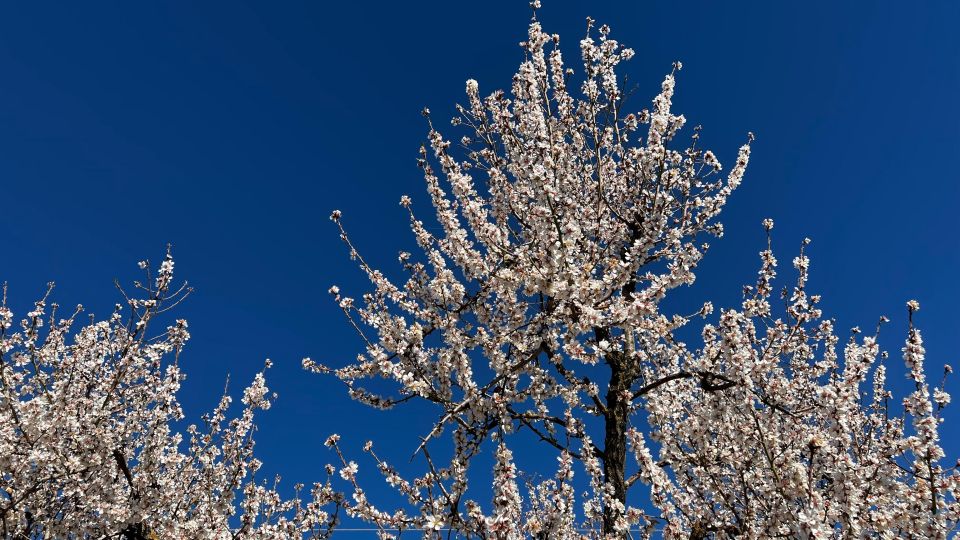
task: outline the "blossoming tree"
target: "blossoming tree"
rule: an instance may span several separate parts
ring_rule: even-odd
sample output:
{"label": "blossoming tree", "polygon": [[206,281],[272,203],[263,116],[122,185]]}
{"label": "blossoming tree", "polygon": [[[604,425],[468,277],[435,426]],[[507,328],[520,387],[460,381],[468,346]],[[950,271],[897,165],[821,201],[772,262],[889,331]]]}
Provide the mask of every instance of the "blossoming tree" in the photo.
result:
{"label": "blossoming tree", "polygon": [[[370,499],[368,479],[332,435],[327,442],[342,463],[306,495],[285,499],[276,484],[256,480],[262,463],[253,454],[254,414],[272,403],[262,371],[244,391],[240,416],[230,419],[227,395],[199,427],[176,429],[183,416],[176,397],[182,377],[177,358],[189,335],[182,319],[157,332],[156,323],[189,292],[174,288],[171,256],[141,282],[108,319],[80,325],[80,307],[61,319],[46,295],[16,327],[5,296],[0,306],[0,524],[4,538],[271,538],[330,537],[342,511],[377,528],[384,538],[415,528],[429,537],[524,538],[945,538],[958,527],[960,478],[939,444],[940,412],[950,402],[943,383],[928,383],[920,332],[912,323],[920,304],[909,302],[910,329],[902,353],[913,390],[899,403],[886,387],[886,361],[875,334],[856,333],[843,345],[807,287],[809,260],[802,250],[794,260],[796,283],[773,299],[777,264],[768,239],[756,284],[746,288],[742,304],[703,324],[698,346],[684,340],[696,319],[714,315],[709,302],[691,315],[672,314],[663,304],[672,289],[692,283],[708,237],[723,235],[717,217],[745,173],[751,136],[726,175],[714,153],[701,147],[699,127],[678,144],[685,118],[671,111],[677,63],[648,110],[628,112],[617,68],[634,54],[591,23],[580,45],[584,69],[576,79],[561,57],[558,40],[533,21],[511,92],[482,93],[476,80],[466,82],[467,103],[452,123],[467,132],[456,150],[432,125],[420,158],[439,233],[416,217],[411,199],[402,197],[421,254],[399,254],[406,281],[399,285],[368,264],[348,236],[339,211],[332,215],[350,252],[374,286],[358,303],[335,287],[330,290],[366,346],[355,362],[331,368],[305,359],[306,368],[342,379],[354,399],[382,409],[421,400],[436,409],[435,421],[416,450],[425,465],[423,475],[407,480],[369,444],[365,448],[387,482],[409,500],[407,508],[384,510]],[[523,437],[536,439],[557,464],[553,478],[522,484],[513,454]],[[489,449],[493,451],[492,504],[476,500],[468,488],[478,477],[470,462]],[[344,481],[349,498],[331,482]]]}
{"label": "blossoming tree", "polygon": [[[410,500],[413,510],[387,511],[372,503],[359,479],[358,465],[343,454],[336,435],[327,440],[344,462],[340,475],[354,487],[348,514],[377,526],[384,537],[410,527],[482,538],[619,538],[660,534],[667,538],[876,537],[943,538],[957,525],[959,476],[943,466],[938,439],[939,410],[950,400],[941,387],[931,393],[925,378],[920,333],[912,325],[903,354],[917,390],[905,399],[903,417],[891,403],[875,335],[852,338],[838,355],[839,339],[805,287],[809,262],[803,253],[794,261],[799,277],[780,313],[771,304],[776,261],[770,247],[762,252],[758,283],[746,289],[742,307],[720,312],[719,321],[702,327],[703,346],[691,347],[679,339],[677,330],[714,310],[709,303],[692,315],[669,314],[661,305],[672,289],[694,282],[696,266],[709,247],[704,237],[723,235],[718,215],[744,175],[750,154],[751,135],[726,175],[714,153],[701,146],[699,126],[678,144],[686,119],[671,109],[678,62],[648,110],[630,112],[617,69],[635,54],[588,20],[588,34],[580,43],[583,70],[577,80],[564,61],[557,36],[545,33],[534,17],[510,92],[482,93],[476,80],[466,81],[466,103],[451,123],[467,131],[455,147],[432,123],[419,160],[440,232],[435,234],[414,212],[410,197],[402,197],[421,254],[398,257],[409,278],[399,284],[369,265],[351,240],[340,211],[331,214],[349,251],[373,285],[359,303],[335,287],[330,290],[366,346],[355,362],[333,368],[305,359],[305,368],[341,378],[353,399],[384,409],[420,399],[436,407],[436,420],[417,449],[425,463],[424,475],[407,481],[366,444],[387,482]],[[510,446],[525,431],[558,459],[555,477],[522,490]],[[470,499],[469,463],[488,446],[495,452],[492,506]],[[445,434],[452,449],[442,463],[429,451]],[[578,498],[572,479],[576,471],[585,471],[587,492]],[[651,504],[630,505],[642,484]],[[864,387],[872,384],[872,399],[864,400]],[[394,383],[386,392],[378,378]]]}
{"label": "blossoming tree", "polygon": [[190,293],[187,287],[173,288],[173,260],[168,254],[153,279],[147,262],[140,263],[148,277],[128,296],[106,320],[90,322],[73,332],[83,319],[81,305],[61,319],[57,305],[49,303],[50,290],[15,328],[4,290],[0,313],[0,531],[5,539],[56,538],[146,539],[151,538],[271,538],[327,537],[335,517],[339,498],[327,485],[315,485],[306,505],[297,496],[287,501],[280,496],[276,484],[259,482],[254,476],[262,464],[253,456],[254,412],[270,407],[270,396],[261,371],[243,394],[243,408],[239,418],[228,418],[230,399],[226,394],[212,413],[204,417],[204,428],[189,425],[185,434],[174,429],[183,416],[176,395],[183,377],[176,359],[189,336],[186,321],[178,320],[157,333],[153,323]]}

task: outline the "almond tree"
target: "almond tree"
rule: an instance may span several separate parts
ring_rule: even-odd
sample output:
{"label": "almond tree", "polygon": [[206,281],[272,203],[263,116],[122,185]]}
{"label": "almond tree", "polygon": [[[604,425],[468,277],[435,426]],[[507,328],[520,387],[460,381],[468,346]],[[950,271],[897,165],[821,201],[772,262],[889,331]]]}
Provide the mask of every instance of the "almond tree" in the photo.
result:
{"label": "almond tree", "polygon": [[147,261],[140,263],[147,280],[135,284],[135,295],[121,291],[124,300],[106,320],[83,323],[83,308],[78,306],[64,317],[49,299],[52,285],[16,328],[4,285],[0,316],[0,531],[5,539],[44,538],[137,539],[158,538],[273,538],[326,537],[335,518],[339,498],[326,483],[315,485],[305,505],[299,495],[284,501],[275,484],[258,481],[254,476],[262,464],[254,456],[254,413],[272,404],[262,371],[244,391],[240,416],[229,418],[230,397],[225,394],[214,411],[203,418],[203,428],[191,425],[181,434],[173,426],[184,417],[176,396],[183,378],[177,358],[189,336],[186,320],[174,320],[163,330],[155,331],[156,319],[177,306],[189,292],[188,287],[172,288],[174,262],[169,253],[153,278]]}
{"label": "almond tree", "polygon": [[[357,302],[333,286],[330,291],[366,346],[355,362],[333,368],[305,359],[305,368],[340,378],[354,399],[381,409],[419,400],[436,406],[436,422],[416,450],[427,466],[423,476],[407,481],[367,446],[387,482],[409,498],[415,511],[383,511],[373,504],[358,479],[357,464],[344,457],[336,435],[327,440],[343,461],[342,477],[353,485],[349,514],[376,525],[385,538],[394,530],[417,528],[485,538],[617,538],[661,532],[669,538],[834,536],[943,538],[957,520],[956,477],[938,466],[937,430],[923,377],[918,331],[911,330],[907,356],[918,388],[906,407],[916,433],[890,411],[874,337],[848,343],[842,362],[833,350],[838,340],[804,289],[808,260],[799,257],[800,279],[784,316],[773,316],[769,303],[775,262],[771,250],[763,251],[763,271],[740,311],[726,311],[703,330],[704,346],[692,350],[676,336],[679,329],[714,309],[708,302],[694,315],[674,315],[660,307],[671,289],[694,282],[696,266],[709,247],[704,239],[724,233],[717,217],[746,172],[752,134],[725,175],[715,154],[701,146],[699,126],[678,143],[686,119],[672,111],[677,62],[648,110],[629,111],[618,64],[635,55],[590,20],[580,46],[583,70],[575,76],[561,55],[558,36],[545,33],[534,16],[510,90],[482,93],[476,80],[466,81],[466,99],[451,124],[465,133],[455,147],[432,123],[419,159],[440,233],[419,218],[409,197],[400,198],[421,253],[398,256],[409,278],[399,284],[368,264],[347,233],[340,211],[331,214],[345,244],[374,287]],[[556,478],[533,486],[523,498],[510,447],[514,435],[523,431],[537,439],[559,459]],[[489,440],[496,449],[492,507],[470,499],[468,466]],[[654,511],[628,505],[628,491],[647,483]],[[861,384],[873,368],[876,390],[873,404],[861,404]],[[590,489],[578,502],[572,482],[575,469],[585,471]],[[451,458],[440,463],[429,451],[445,432]]]}
{"label": "almond tree", "polygon": [[[802,253],[792,261],[799,275],[793,289],[783,288],[784,308],[777,314],[771,297],[777,262],[770,247],[761,252],[762,265],[756,287],[747,287],[741,309],[723,311],[718,322],[703,327],[703,348],[685,355],[686,370],[719,373],[732,384],[721,392],[710,392],[687,380],[676,380],[670,391],[650,394],[645,401],[652,438],[660,446],[656,459],[639,429],[627,434],[644,482],[651,486],[652,501],[665,519],[665,537],[834,538],[946,538],[960,519],[960,475],[940,464],[945,455],[939,443],[940,413],[950,399],[943,386],[951,368],[945,365],[943,381],[931,391],[924,372],[924,352],[920,332],[912,323],[920,303],[907,302],[910,328],[902,353],[914,391],[903,399],[902,407],[891,403],[892,393],[886,388],[886,353],[880,353],[877,337],[887,317],[881,317],[873,334],[861,338],[859,328],[854,328],[840,355],[834,327],[817,306],[821,298],[806,291],[810,260]],[[765,220],[768,235],[774,224]]]}

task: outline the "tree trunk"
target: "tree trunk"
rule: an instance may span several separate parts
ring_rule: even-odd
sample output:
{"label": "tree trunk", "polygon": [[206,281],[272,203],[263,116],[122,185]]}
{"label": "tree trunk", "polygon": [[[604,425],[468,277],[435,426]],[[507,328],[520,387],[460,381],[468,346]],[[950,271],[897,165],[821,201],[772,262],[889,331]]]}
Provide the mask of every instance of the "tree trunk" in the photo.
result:
{"label": "tree trunk", "polygon": [[[622,354],[611,354],[608,358],[611,374],[606,396],[604,451],[604,480],[613,487],[613,498],[626,506],[626,484],[625,475],[626,453],[626,432],[628,424],[630,401],[627,397],[631,383]],[[615,533],[615,523],[621,512],[605,504],[603,519],[603,531],[605,535]]]}

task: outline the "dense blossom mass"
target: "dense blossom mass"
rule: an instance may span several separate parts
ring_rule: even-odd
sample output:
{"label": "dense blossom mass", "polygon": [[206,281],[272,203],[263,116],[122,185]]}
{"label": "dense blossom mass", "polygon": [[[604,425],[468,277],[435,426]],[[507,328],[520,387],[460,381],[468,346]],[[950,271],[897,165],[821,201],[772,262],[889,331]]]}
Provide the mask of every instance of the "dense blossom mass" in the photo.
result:
{"label": "dense blossom mass", "polygon": [[[697,126],[684,145],[676,144],[687,119],[672,110],[677,62],[648,110],[630,111],[618,64],[635,55],[590,21],[580,46],[583,70],[578,77],[563,60],[558,36],[545,33],[535,18],[523,47],[526,56],[507,91],[483,94],[477,81],[466,81],[466,103],[451,123],[467,133],[454,145],[432,123],[419,160],[440,231],[421,220],[410,197],[402,197],[421,254],[400,253],[407,280],[399,283],[369,265],[351,240],[339,210],[329,216],[374,288],[358,302],[333,286],[330,291],[366,345],[356,362],[334,368],[305,359],[306,368],[341,378],[353,398],[381,409],[420,399],[436,406],[436,421],[418,449],[427,468],[422,476],[407,480],[367,446],[386,482],[408,498],[410,508],[386,511],[369,500],[359,465],[343,456],[337,437],[330,438],[354,491],[347,513],[378,527],[383,537],[411,528],[483,538],[664,538],[945,538],[958,522],[958,474],[945,468],[938,440],[939,412],[950,396],[926,382],[920,333],[912,325],[903,354],[916,389],[900,404],[891,402],[876,336],[855,334],[844,346],[806,288],[810,260],[802,252],[793,262],[799,279],[776,300],[773,296],[777,262],[770,247],[763,251],[757,285],[746,288],[742,307],[724,310],[702,328],[702,345],[692,347],[680,339],[680,329],[699,317],[713,317],[711,303],[691,315],[672,314],[661,306],[672,289],[695,281],[694,271],[709,247],[704,239],[724,232],[716,218],[742,179],[749,160],[751,134],[727,173],[714,153],[702,147]],[[538,453],[557,456],[556,476],[540,483],[522,485],[512,452],[529,436],[543,442]],[[495,453],[492,504],[471,499],[472,459],[485,450]]]}
{"label": "dense blossom mass", "polygon": [[262,463],[253,456],[254,411],[270,408],[271,398],[262,371],[243,392],[242,411],[237,418],[228,417],[231,399],[226,393],[214,411],[203,418],[202,428],[190,424],[182,434],[173,427],[184,417],[176,397],[183,377],[177,359],[189,335],[186,321],[176,320],[159,332],[153,323],[190,293],[187,287],[172,288],[174,261],[168,254],[153,278],[147,262],[139,263],[147,275],[129,295],[121,289],[124,300],[105,321],[91,321],[74,331],[85,317],[81,305],[64,315],[46,294],[16,326],[4,292],[0,313],[0,531],[5,539],[78,538],[100,539],[275,538],[325,537],[334,519],[339,498],[326,483],[315,485],[307,500],[281,498],[274,481],[264,482],[255,477]]}
{"label": "dense blossom mass", "polygon": [[[901,355],[913,390],[899,401],[886,386],[888,360],[874,333],[855,332],[843,342],[807,287],[810,262],[801,245],[791,285],[775,292],[778,264],[771,247],[773,221],[763,221],[768,240],[755,284],[745,287],[741,306],[715,311],[711,303],[678,315],[663,305],[673,289],[693,283],[709,237],[723,236],[717,217],[744,175],[750,156],[750,135],[727,170],[672,107],[677,62],[648,109],[630,111],[619,64],[635,55],[590,20],[580,46],[583,70],[576,74],[562,59],[559,36],[546,34],[534,19],[510,91],[485,92],[471,79],[452,127],[465,133],[454,146],[432,123],[419,159],[434,215],[423,222],[411,197],[402,197],[420,253],[401,253],[402,282],[370,266],[351,240],[339,210],[330,216],[373,289],[356,300],[334,285],[329,291],[365,346],[355,361],[329,366],[306,359],[305,368],[341,379],[352,398],[381,409],[421,401],[436,409],[434,421],[415,451],[424,472],[408,479],[368,442],[363,457],[348,455],[336,434],[326,440],[337,464],[325,467],[329,478],[306,491],[298,484],[285,497],[276,481],[257,478],[262,465],[254,455],[255,411],[269,408],[272,398],[261,371],[244,391],[239,416],[232,417],[227,393],[201,424],[178,431],[184,416],[176,398],[182,379],[178,355],[189,337],[186,322],[167,315],[190,290],[173,287],[173,259],[168,255],[156,272],[141,262],[146,275],[107,319],[85,322],[81,307],[64,315],[46,295],[17,324],[4,296],[0,309],[0,527],[5,538],[328,538],[348,516],[390,538],[412,531],[427,538],[542,539],[902,538],[945,539],[958,527],[960,478],[940,447],[941,410],[951,401],[942,381],[928,381],[915,301],[908,302],[909,330]],[[556,465],[546,477],[524,476],[515,454],[528,449],[536,439],[538,462]],[[408,503],[400,509],[376,501],[369,466]],[[472,462],[489,452],[494,466],[485,474]],[[489,479],[489,491],[469,488]]]}

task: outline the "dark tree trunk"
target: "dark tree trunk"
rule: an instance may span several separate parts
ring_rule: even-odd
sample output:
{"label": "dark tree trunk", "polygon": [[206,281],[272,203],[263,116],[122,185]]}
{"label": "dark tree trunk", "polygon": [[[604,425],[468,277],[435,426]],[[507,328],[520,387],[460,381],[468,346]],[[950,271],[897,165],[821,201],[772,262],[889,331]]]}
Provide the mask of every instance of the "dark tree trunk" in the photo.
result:
{"label": "dark tree trunk", "polygon": [[[625,477],[626,457],[626,439],[630,402],[627,392],[630,388],[632,381],[629,375],[624,356],[620,354],[611,354],[608,359],[611,370],[610,380],[605,398],[606,402],[603,469],[605,481],[612,485],[614,498],[626,506],[626,481]],[[605,505],[603,520],[603,533],[608,534],[613,533],[616,520],[620,513]]]}
{"label": "dark tree trunk", "polygon": [[141,523],[136,523],[135,524],[131,524],[118,533],[123,540],[149,540],[151,537],[149,528]]}

